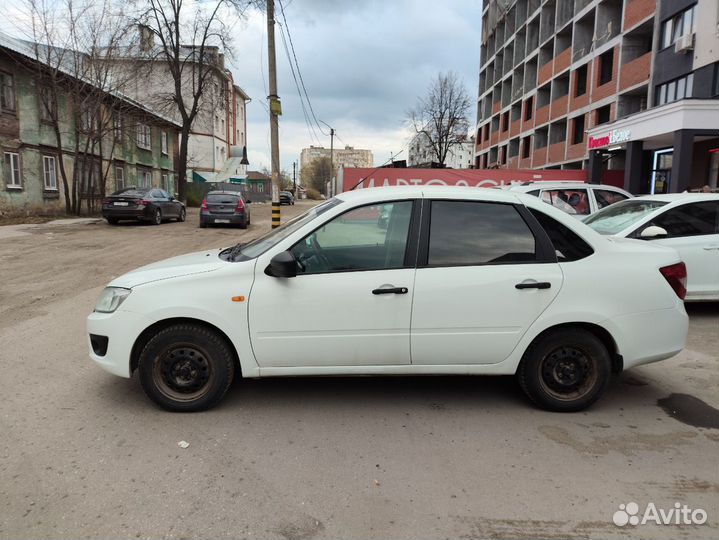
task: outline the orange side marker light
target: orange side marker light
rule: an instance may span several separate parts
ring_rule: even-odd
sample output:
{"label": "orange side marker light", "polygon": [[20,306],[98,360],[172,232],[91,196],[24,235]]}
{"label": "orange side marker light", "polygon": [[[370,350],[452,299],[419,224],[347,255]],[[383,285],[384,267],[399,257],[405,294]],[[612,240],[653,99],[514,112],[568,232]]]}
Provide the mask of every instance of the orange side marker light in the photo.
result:
{"label": "orange side marker light", "polygon": [[234,302],[244,302],[245,300],[245,296],[243,295],[238,295],[240,296],[235,296],[231,297],[231,300]]}

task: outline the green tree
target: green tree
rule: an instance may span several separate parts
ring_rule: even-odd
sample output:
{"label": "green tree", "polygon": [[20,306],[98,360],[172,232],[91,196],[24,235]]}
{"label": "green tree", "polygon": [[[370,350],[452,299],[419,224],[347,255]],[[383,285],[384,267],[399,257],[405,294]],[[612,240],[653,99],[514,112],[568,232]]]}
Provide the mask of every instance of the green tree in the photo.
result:
{"label": "green tree", "polygon": [[325,157],[315,159],[306,166],[303,167],[301,171],[301,177],[303,185],[318,190],[321,194],[326,194],[326,184],[330,181],[332,174],[332,165],[330,159]]}

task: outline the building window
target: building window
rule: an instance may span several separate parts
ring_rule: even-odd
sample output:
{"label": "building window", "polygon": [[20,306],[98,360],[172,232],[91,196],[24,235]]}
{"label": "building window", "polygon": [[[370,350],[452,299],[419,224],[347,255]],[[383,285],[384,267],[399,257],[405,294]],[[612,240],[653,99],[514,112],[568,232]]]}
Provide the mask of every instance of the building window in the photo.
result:
{"label": "building window", "polygon": [[122,118],[117,111],[113,116],[113,135],[116,141],[122,141],[123,127],[123,122]]}
{"label": "building window", "polygon": [[161,151],[163,155],[168,155],[168,135],[166,131],[162,131],[161,134]]}
{"label": "building window", "polygon": [[663,22],[661,26],[661,47],[666,48],[672,46],[681,36],[688,35],[695,33],[696,29],[696,5],[679,13]]}
{"label": "building window", "polygon": [[585,116],[581,115],[573,119],[572,144],[579,144],[584,141],[585,121]]}
{"label": "building window", "polygon": [[116,190],[120,190],[125,188],[125,176],[124,174],[125,170],[123,165],[115,165],[115,182]]}
{"label": "building window", "polygon": [[534,96],[529,96],[525,102],[525,113],[524,118],[525,120],[529,120],[532,118],[533,114],[533,108]]}
{"label": "building window", "polygon": [[82,131],[86,133],[92,133],[94,126],[94,119],[93,112],[87,105],[83,105],[81,110],[80,117],[80,126]]}
{"label": "building window", "polygon": [[40,117],[42,121],[50,122],[57,117],[57,105],[53,97],[53,93],[49,87],[42,87],[39,92],[40,102],[39,106],[40,112]]}
{"label": "building window", "polygon": [[693,87],[693,73],[691,73],[686,76],[668,82],[658,86],[656,92],[656,96],[655,100],[657,106],[686,98],[692,97]]}
{"label": "building window", "polygon": [[137,127],[137,146],[142,149],[151,150],[151,129],[149,125],[143,123],[139,123]]}
{"label": "building window", "polygon": [[575,82],[576,80],[574,96],[577,97],[586,94],[587,87],[587,83],[588,65],[584,64],[575,71]]}
{"label": "building window", "polygon": [[611,111],[611,105],[607,105],[596,110],[595,125],[607,123],[610,121]]}
{"label": "building window", "polygon": [[21,182],[20,160],[18,153],[4,152],[4,176],[6,188],[11,188],[18,189],[22,187]]}
{"label": "building window", "polygon": [[530,157],[531,143],[531,136],[526,136],[522,141],[522,151],[521,156],[524,160],[525,159]]}
{"label": "building window", "polygon": [[7,73],[0,73],[0,111],[15,111],[16,109],[15,93],[14,76]]}
{"label": "building window", "polygon": [[44,186],[44,190],[58,190],[57,183],[56,158],[52,156],[43,156],[43,164]]}
{"label": "building window", "polygon": [[161,188],[169,193],[174,191],[172,188],[171,182],[171,178],[168,172],[166,171],[162,171],[161,176]]}
{"label": "building window", "polygon": [[138,187],[147,188],[152,188],[152,171],[148,169],[138,167],[137,171],[138,177]]}
{"label": "building window", "polygon": [[612,79],[613,75],[613,67],[614,49],[612,49],[600,55],[599,60],[600,65],[599,74],[599,86],[609,83]]}

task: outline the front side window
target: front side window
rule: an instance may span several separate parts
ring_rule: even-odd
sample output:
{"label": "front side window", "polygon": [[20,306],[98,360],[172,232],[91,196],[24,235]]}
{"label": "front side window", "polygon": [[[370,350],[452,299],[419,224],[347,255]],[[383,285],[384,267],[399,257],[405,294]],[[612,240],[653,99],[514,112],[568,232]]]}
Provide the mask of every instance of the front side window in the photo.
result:
{"label": "front side window", "polygon": [[21,182],[20,165],[19,154],[16,153],[4,152],[4,176],[6,187],[11,188],[21,188],[22,186]]}
{"label": "front side window", "polygon": [[627,199],[627,196],[621,193],[609,190],[593,189],[598,208],[603,208],[610,205]]}
{"label": "front side window", "polygon": [[428,265],[433,266],[475,265],[532,262],[536,261],[536,241],[529,227],[514,206],[508,204],[481,202],[449,201],[432,201],[431,208],[428,259]]}
{"label": "front side window", "polygon": [[44,189],[49,190],[57,190],[56,158],[53,156],[43,156]]}
{"label": "front side window", "polygon": [[0,73],[0,110],[5,111],[15,111],[16,107],[15,100],[15,93],[14,76],[7,73]]}
{"label": "front side window", "polygon": [[412,201],[400,201],[355,208],[333,219],[297,243],[291,250],[298,262],[299,273],[310,274],[332,272],[373,270],[399,268],[404,266],[410,221],[413,205]]}
{"label": "front side window", "polygon": [[706,202],[687,204],[667,210],[659,215],[651,221],[650,225],[655,225],[664,228],[668,234],[668,238],[717,234],[719,230],[717,227],[717,216],[719,213],[719,201],[706,201]]}
{"label": "front side window", "polygon": [[543,201],[556,207],[569,214],[576,215],[588,215],[590,212],[587,190],[583,189],[557,189],[555,190],[544,190],[541,197]]}

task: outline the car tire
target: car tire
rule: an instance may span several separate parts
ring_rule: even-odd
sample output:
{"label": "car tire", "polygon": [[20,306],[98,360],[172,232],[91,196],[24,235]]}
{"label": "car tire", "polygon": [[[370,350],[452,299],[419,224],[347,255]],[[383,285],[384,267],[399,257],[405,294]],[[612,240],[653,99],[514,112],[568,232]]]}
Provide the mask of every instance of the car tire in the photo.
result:
{"label": "car tire", "polygon": [[106,219],[109,225],[117,225],[119,221],[117,218],[111,218],[109,217],[107,218]]}
{"label": "car tire", "polygon": [[205,222],[200,221],[199,226],[201,228],[207,228],[208,224]]}
{"label": "car tire", "polygon": [[239,223],[239,228],[242,229],[247,229],[249,223],[246,221]]}
{"label": "car tire", "polygon": [[160,225],[162,222],[162,214],[160,209],[158,208],[159,209],[155,209],[150,219],[150,223],[154,225]]}
{"label": "car tire", "polygon": [[580,411],[588,407],[601,397],[609,382],[611,374],[611,359],[606,347],[594,334],[581,328],[566,328],[548,332],[541,336],[532,343],[523,356],[517,371],[519,384],[531,400],[540,407],[551,411],[562,412],[573,412]]}
{"label": "car tire", "polygon": [[146,395],[162,408],[174,412],[195,412],[209,409],[216,405],[225,395],[234,378],[235,363],[234,356],[229,345],[219,334],[201,325],[181,323],[173,325],[162,330],[149,340],[140,354],[138,370],[141,385]]}
{"label": "car tire", "polygon": [[181,208],[178,218],[178,222],[184,222],[186,219],[186,210],[183,206],[183,208]]}

